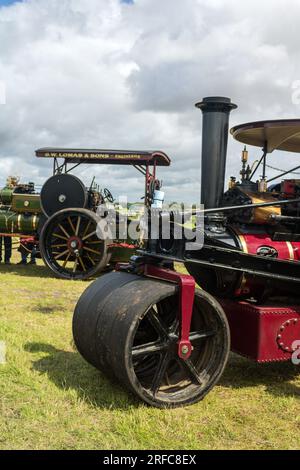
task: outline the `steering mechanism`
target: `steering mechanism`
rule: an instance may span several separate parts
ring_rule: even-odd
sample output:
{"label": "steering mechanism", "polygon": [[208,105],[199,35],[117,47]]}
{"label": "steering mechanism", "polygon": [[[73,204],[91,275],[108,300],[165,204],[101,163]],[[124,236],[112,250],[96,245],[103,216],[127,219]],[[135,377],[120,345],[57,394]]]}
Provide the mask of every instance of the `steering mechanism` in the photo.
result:
{"label": "steering mechanism", "polygon": [[104,194],[104,200],[110,203],[114,203],[114,199],[112,195],[112,194],[108,188],[104,188],[103,192]]}

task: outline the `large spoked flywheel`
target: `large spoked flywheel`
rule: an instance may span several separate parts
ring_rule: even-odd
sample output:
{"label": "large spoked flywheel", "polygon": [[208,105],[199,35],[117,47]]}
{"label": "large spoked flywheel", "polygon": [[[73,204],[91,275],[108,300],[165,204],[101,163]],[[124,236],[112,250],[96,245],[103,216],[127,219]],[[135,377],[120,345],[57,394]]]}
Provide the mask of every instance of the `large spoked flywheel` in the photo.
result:
{"label": "large spoked flywheel", "polygon": [[110,257],[107,246],[108,239],[98,238],[97,225],[100,219],[91,211],[84,209],[66,209],[58,212],[49,219],[43,228],[40,237],[40,249],[42,257],[46,265],[59,277],[67,279],[87,279],[104,269],[107,265]]}
{"label": "large spoked flywheel", "polygon": [[178,301],[177,286],[126,273],[111,273],[95,281],[83,294],[76,307],[73,320],[73,333],[75,342],[79,351],[85,359],[106,374],[117,379],[132,392],[145,402],[155,407],[175,407],[195,403],[204,397],[220,377],[226,364],[229,351],[229,330],[225,315],[220,305],[209,295],[203,291],[196,291],[190,338],[193,348],[192,356],[187,360],[180,359],[177,352],[179,336]]}

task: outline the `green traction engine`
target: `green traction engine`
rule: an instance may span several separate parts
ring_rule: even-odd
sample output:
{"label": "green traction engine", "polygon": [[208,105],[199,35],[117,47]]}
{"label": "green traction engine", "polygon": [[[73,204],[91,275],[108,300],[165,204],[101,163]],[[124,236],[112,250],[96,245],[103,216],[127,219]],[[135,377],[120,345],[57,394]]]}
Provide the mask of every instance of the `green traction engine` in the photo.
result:
{"label": "green traction engine", "polygon": [[[70,173],[81,164],[96,165],[126,165],[137,169],[145,178],[144,208],[156,205],[157,194],[161,195],[161,183],[156,177],[157,166],[170,166],[170,158],[162,152],[140,151],[42,148],[36,151],[36,157],[44,159],[53,159],[53,175],[44,183],[40,192],[36,192],[34,183],[20,184],[18,178],[9,177],[6,185],[0,192],[0,235],[19,237],[35,236],[42,259],[57,277],[78,280],[88,279],[113,266],[118,262],[128,260],[137,246],[138,240],[120,240],[118,236],[99,238],[98,228],[101,217],[98,213],[99,207],[113,207],[117,213],[119,208],[108,188],[101,189],[93,180],[89,188],[76,176]],[[120,211],[117,215],[117,226],[122,215]],[[134,223],[139,224],[138,218]]]}
{"label": "green traction engine", "polygon": [[41,216],[40,195],[35,192],[35,185],[31,182],[27,184],[19,184],[18,179],[9,176],[6,186],[0,190],[0,233],[4,235],[16,236],[23,235],[31,235],[38,232]]}

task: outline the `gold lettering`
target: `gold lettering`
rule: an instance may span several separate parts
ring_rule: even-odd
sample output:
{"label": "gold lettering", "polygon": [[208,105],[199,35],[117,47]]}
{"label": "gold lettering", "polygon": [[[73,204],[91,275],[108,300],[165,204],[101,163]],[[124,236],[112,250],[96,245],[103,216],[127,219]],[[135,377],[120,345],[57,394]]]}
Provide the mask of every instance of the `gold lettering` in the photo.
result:
{"label": "gold lettering", "polygon": [[139,154],[113,154],[105,153],[80,153],[58,152],[46,152],[43,154],[42,152],[41,156],[52,158],[76,159],[82,159],[84,160],[95,159],[102,160],[100,159],[115,160],[138,160],[143,159],[143,156]]}

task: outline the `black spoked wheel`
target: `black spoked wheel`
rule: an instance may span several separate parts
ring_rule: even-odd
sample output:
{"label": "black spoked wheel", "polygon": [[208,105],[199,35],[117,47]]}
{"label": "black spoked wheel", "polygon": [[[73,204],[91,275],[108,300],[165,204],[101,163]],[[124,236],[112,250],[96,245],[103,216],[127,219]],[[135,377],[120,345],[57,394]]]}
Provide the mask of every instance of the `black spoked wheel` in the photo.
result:
{"label": "black spoked wheel", "polygon": [[109,261],[110,255],[107,248],[108,240],[98,238],[97,225],[100,219],[91,211],[84,209],[66,209],[58,212],[49,219],[43,228],[40,237],[40,249],[42,257],[46,265],[59,277],[67,279],[87,279],[104,269],[107,265]]}
{"label": "black spoked wheel", "polygon": [[[179,326],[177,289],[174,285],[127,274],[113,273],[96,281],[82,297],[76,308],[73,323],[74,338],[80,352],[86,359],[105,373],[112,374],[143,401],[157,407],[173,407],[191,404],[201,400],[219,379],[226,365],[229,349],[229,330],[225,315],[220,305],[209,295],[203,291],[196,291],[190,338],[194,350],[189,360],[185,361],[179,358],[178,353]],[[90,344],[94,344],[92,358],[90,354]],[[83,348],[80,338],[84,338],[85,345]],[[88,321],[93,317],[93,325]]]}

